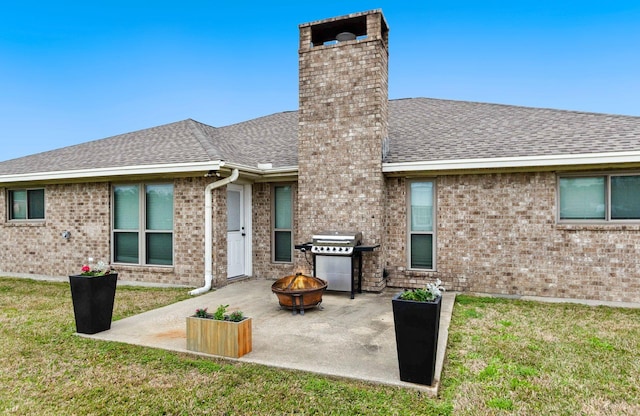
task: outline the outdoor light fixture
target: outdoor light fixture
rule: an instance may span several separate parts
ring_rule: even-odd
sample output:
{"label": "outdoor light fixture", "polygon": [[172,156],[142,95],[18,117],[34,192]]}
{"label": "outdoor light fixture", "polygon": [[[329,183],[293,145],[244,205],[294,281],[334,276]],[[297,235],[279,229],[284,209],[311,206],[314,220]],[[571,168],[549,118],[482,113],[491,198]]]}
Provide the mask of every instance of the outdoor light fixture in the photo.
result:
{"label": "outdoor light fixture", "polygon": [[210,170],[203,176],[208,177],[214,177],[214,176],[218,178],[221,176],[219,171],[215,170]]}

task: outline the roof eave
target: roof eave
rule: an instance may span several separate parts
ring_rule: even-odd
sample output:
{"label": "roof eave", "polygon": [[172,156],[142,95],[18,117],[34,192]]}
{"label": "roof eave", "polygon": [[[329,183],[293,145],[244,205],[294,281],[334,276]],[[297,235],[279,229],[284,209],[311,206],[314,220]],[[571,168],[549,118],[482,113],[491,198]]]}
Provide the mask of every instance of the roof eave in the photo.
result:
{"label": "roof eave", "polygon": [[51,181],[80,180],[101,177],[145,176],[143,175],[174,174],[202,171],[218,170],[226,163],[217,159],[217,161],[182,163],[127,166],[121,167],[112,167],[46,172],[39,172],[20,174],[0,175],[0,184],[5,183],[11,183]]}
{"label": "roof eave", "polygon": [[258,167],[230,162],[225,163],[225,168],[232,169],[237,168],[245,177],[249,177],[256,182],[287,181],[296,180],[298,173],[298,166],[287,166],[266,168]]}
{"label": "roof eave", "polygon": [[410,162],[383,163],[382,169],[384,173],[390,174],[406,172],[431,172],[456,171],[493,170],[514,169],[518,170],[536,168],[583,166],[596,165],[615,165],[635,163],[640,163],[640,151],[629,151],[627,152],[551,155],[529,156],[473,159],[457,159]]}

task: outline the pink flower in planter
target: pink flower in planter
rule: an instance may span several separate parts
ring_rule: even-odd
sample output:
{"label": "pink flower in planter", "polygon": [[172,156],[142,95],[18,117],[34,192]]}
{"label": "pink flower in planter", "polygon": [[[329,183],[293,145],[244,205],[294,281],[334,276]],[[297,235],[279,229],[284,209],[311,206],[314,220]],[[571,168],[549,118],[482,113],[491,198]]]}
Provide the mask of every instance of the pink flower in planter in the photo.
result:
{"label": "pink flower in planter", "polygon": [[[81,276],[103,276],[108,274],[115,273],[115,271],[111,266],[107,264],[100,260],[96,265],[90,264],[92,263],[82,265],[81,270]],[[90,263],[93,259],[89,258]]]}

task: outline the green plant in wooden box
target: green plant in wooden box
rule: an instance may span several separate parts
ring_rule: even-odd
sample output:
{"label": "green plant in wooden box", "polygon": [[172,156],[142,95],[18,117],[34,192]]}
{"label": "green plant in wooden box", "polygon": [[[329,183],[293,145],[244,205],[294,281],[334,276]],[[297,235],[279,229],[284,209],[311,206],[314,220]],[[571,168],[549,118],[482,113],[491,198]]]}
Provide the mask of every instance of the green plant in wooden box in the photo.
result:
{"label": "green plant in wooden box", "polygon": [[229,357],[238,358],[252,351],[252,321],[240,311],[227,312],[228,305],[219,305],[214,313],[209,313],[207,308],[197,309],[194,315],[187,318],[187,346],[188,350]]}

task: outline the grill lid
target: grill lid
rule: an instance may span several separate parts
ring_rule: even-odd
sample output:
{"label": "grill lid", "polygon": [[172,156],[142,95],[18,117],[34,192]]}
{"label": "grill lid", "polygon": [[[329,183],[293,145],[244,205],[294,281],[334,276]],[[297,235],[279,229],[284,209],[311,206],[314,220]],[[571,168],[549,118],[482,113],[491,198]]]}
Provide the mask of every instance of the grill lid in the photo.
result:
{"label": "grill lid", "polygon": [[312,247],[311,249],[312,253],[319,254],[346,255],[350,255],[353,253],[354,247],[361,244],[362,236],[362,232],[348,231],[324,231],[314,235],[313,236]]}

